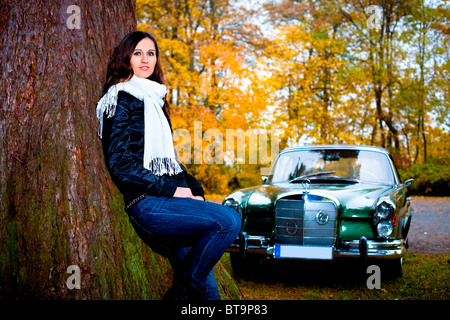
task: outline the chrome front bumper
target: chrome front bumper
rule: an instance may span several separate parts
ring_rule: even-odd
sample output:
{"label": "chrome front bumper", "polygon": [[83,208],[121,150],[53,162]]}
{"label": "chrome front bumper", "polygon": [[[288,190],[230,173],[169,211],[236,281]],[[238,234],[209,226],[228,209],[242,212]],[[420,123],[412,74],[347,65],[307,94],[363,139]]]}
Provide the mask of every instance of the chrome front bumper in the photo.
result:
{"label": "chrome front bumper", "polygon": [[[365,243],[361,240],[343,241],[338,248],[333,247],[333,259],[338,258],[364,258],[367,254],[367,258],[388,259],[399,259],[406,253],[406,249],[404,240],[395,240],[380,242],[369,240],[365,240]],[[247,236],[247,238],[244,242],[242,238],[238,239],[226,250],[229,252],[241,252],[241,254],[256,254],[272,258],[275,258],[275,245],[270,245],[268,237],[260,236]]]}

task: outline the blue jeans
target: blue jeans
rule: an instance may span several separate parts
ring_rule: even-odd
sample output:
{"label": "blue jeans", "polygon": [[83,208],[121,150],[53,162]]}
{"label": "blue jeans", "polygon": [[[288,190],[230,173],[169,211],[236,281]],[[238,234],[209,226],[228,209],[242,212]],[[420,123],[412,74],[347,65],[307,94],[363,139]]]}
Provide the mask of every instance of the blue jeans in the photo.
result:
{"label": "blue jeans", "polygon": [[144,229],[150,237],[150,247],[156,251],[168,257],[174,272],[174,277],[182,277],[195,288],[206,292],[202,299],[218,299],[218,290],[214,279],[213,268],[220,259],[225,251],[236,238],[241,228],[241,218],[236,211],[228,207],[214,203],[194,199],[159,197],[148,196],[129,210],[130,220],[135,222],[140,227]]}

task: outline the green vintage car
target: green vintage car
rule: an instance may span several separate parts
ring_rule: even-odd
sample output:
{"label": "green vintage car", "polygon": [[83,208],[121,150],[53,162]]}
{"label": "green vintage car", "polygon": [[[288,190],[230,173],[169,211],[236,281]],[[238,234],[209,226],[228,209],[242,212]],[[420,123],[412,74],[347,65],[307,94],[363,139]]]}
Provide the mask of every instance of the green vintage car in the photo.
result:
{"label": "green vintage car", "polygon": [[407,237],[411,222],[412,210],[407,188],[412,180],[401,182],[391,155],[387,150],[378,147],[341,145],[315,145],[284,149],[278,156],[268,177],[264,179],[263,185],[239,190],[227,196],[222,203],[237,210],[242,216],[242,229],[238,238],[229,248],[231,262],[235,273],[242,272],[259,258],[266,257],[277,259],[306,259],[329,260],[341,258],[358,258],[365,263],[369,260],[375,259],[387,270],[396,276],[401,275],[402,259],[407,249]]}

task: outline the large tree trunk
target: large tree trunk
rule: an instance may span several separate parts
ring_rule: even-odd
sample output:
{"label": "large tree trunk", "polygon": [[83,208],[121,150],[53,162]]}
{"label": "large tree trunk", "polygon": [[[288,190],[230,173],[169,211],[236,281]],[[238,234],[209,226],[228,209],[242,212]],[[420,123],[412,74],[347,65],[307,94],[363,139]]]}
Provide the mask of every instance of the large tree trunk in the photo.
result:
{"label": "large tree trunk", "polygon": [[[95,114],[96,103],[100,97],[108,59],[114,47],[129,32],[136,28],[135,0],[114,1],[90,0],[78,1],[80,23],[77,27],[76,11],[67,11],[73,0],[52,1],[0,0],[0,135],[0,298],[65,299],[159,299],[170,285],[170,267],[166,259],[154,253],[137,237],[124,212],[122,198],[108,176],[97,131],[98,125]],[[66,282],[76,283],[67,269],[73,264],[80,268],[80,288],[70,289]],[[220,288],[223,296],[240,298],[233,281]],[[216,268],[224,284],[228,281],[220,266]]]}

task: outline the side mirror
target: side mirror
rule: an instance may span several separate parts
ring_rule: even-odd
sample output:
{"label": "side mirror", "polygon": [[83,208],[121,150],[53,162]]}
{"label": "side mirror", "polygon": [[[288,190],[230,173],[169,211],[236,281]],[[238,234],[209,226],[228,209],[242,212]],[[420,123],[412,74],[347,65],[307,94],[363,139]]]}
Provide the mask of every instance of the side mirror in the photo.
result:
{"label": "side mirror", "polygon": [[411,185],[414,180],[414,179],[411,178],[411,179],[406,180],[403,184],[404,187],[409,187],[407,186]]}
{"label": "side mirror", "polygon": [[266,184],[266,183],[268,179],[268,177],[266,176],[262,176],[262,183],[265,184]]}
{"label": "side mirror", "polygon": [[404,194],[403,193],[403,190],[409,186],[414,180],[415,179],[409,179],[407,180],[403,183],[398,185],[398,189],[397,193],[400,195]]}

